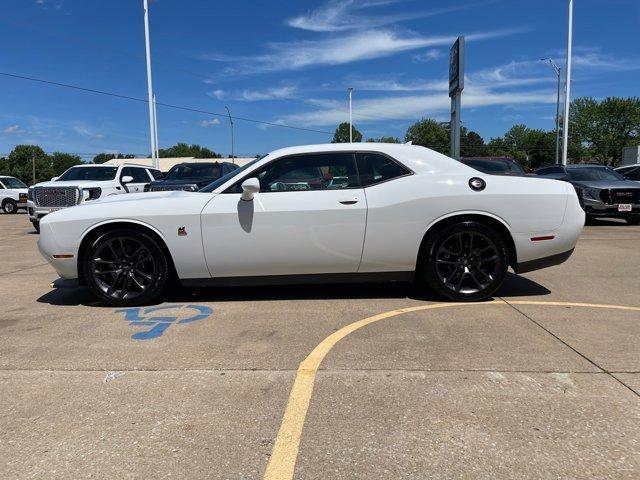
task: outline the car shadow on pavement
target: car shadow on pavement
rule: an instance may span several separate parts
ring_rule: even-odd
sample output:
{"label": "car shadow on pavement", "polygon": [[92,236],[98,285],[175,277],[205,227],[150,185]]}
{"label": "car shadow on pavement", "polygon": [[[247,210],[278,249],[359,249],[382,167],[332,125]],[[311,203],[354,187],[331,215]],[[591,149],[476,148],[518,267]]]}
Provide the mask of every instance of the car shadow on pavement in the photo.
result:
{"label": "car shadow on pavement", "polygon": [[[402,282],[381,283],[305,285],[244,287],[192,288],[187,288],[177,285],[169,290],[161,300],[173,303],[196,302],[259,301],[288,300],[356,299],[406,298],[424,301],[444,301],[426,287]],[[102,306],[86,287],[62,287],[53,289],[36,300],[40,303],[64,306],[82,305],[87,306]],[[540,284],[524,277],[508,273],[504,283],[497,293],[495,297],[517,297],[549,295],[551,292]]]}

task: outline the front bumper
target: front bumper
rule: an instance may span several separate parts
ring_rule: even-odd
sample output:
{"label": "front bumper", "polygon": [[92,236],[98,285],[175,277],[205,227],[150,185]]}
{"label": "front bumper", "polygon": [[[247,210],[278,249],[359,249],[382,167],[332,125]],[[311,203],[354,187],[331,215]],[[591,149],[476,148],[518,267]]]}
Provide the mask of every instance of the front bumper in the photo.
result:
{"label": "front bumper", "polygon": [[66,208],[70,207],[48,207],[36,206],[33,201],[29,201],[21,208],[27,208],[29,219],[33,222],[38,222],[45,216],[52,212]]}
{"label": "front bumper", "polygon": [[606,217],[623,217],[630,214],[640,214],[640,204],[631,204],[632,208],[631,211],[620,211],[617,204],[606,204],[602,202],[586,198],[582,198],[585,212],[590,215]]}

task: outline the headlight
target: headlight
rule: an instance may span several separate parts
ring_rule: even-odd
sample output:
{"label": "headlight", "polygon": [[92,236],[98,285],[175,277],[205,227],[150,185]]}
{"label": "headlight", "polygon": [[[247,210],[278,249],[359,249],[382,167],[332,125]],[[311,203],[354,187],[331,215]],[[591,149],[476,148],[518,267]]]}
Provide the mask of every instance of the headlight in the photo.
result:
{"label": "headlight", "polygon": [[598,189],[589,188],[585,188],[583,189],[582,190],[582,194],[583,198],[593,200],[600,201],[600,190]]}
{"label": "headlight", "polygon": [[93,188],[87,188],[83,189],[83,198],[85,201],[89,200],[93,200],[99,198],[101,195],[101,188],[97,187]]}

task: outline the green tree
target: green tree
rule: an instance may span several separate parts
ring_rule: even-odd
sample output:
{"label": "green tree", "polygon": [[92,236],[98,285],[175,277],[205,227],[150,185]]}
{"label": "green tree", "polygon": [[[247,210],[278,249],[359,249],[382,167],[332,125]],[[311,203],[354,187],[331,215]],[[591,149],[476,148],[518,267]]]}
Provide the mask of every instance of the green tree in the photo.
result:
{"label": "green tree", "polygon": [[189,145],[185,143],[177,143],[177,144],[166,149],[159,149],[159,158],[178,157],[210,158],[221,158],[220,154],[216,153],[208,148],[195,144]]}
{"label": "green tree", "polygon": [[[339,124],[335,131],[333,136],[332,143],[349,143],[350,139],[349,124],[348,122],[344,122]],[[354,125],[352,135],[353,142],[361,142],[363,137],[361,133]]]}
{"label": "green tree", "polygon": [[102,164],[112,159],[132,159],[136,156],[132,154],[126,154],[100,153],[93,158],[92,162],[95,164]]}
{"label": "green tree", "polygon": [[367,139],[367,142],[372,143],[392,143],[397,144],[401,143],[399,138],[395,137],[386,136],[382,136],[382,137],[375,139],[377,138],[371,138]]}
{"label": "green tree", "polygon": [[570,107],[570,146],[582,144],[587,150],[591,157],[604,164],[615,166],[620,164],[623,147],[637,145],[640,140],[640,98],[636,97],[625,98],[609,97],[599,102],[591,97],[582,97],[574,100]]}
{"label": "green tree", "polygon": [[28,184],[33,184],[33,167],[34,161],[36,174],[35,181],[38,182],[48,180],[55,175],[51,167],[50,160],[47,154],[38,145],[16,145],[4,162],[4,169],[3,174],[14,176]]}
{"label": "green tree", "polygon": [[405,137],[406,142],[411,142],[415,145],[425,146],[444,154],[449,154],[449,134],[447,128],[442,124],[432,119],[423,119],[408,127]]}
{"label": "green tree", "polygon": [[79,156],[66,153],[58,152],[53,152],[49,157],[51,168],[53,175],[51,176],[58,176],[72,166],[81,164],[83,162]]}
{"label": "green tree", "polygon": [[461,138],[460,153],[462,157],[484,156],[488,155],[488,150],[483,138],[475,131],[468,131],[463,126],[461,129]]}

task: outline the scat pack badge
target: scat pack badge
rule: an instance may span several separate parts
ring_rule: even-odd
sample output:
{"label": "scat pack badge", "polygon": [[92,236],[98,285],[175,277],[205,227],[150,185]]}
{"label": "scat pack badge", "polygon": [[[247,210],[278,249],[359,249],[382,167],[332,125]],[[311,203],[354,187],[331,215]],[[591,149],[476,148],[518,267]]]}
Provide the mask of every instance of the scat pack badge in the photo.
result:
{"label": "scat pack badge", "polygon": [[212,308],[205,306],[191,304],[187,305],[179,305],[166,305],[143,308],[141,307],[136,307],[120,309],[115,310],[115,313],[124,313],[124,320],[130,322],[130,325],[136,327],[143,327],[146,329],[133,334],[131,338],[135,340],[150,340],[162,336],[165,331],[173,324],[186,324],[205,319],[209,317],[212,313]]}

